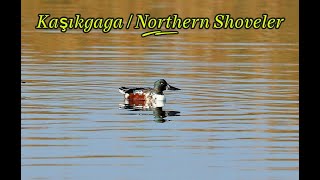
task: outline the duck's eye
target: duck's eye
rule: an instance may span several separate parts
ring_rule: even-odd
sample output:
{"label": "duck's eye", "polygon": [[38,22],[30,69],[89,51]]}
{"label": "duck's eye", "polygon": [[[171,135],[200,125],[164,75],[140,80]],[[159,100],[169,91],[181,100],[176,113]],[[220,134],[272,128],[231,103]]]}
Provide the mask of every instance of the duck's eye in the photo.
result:
{"label": "duck's eye", "polygon": [[162,81],[161,84],[164,84]]}

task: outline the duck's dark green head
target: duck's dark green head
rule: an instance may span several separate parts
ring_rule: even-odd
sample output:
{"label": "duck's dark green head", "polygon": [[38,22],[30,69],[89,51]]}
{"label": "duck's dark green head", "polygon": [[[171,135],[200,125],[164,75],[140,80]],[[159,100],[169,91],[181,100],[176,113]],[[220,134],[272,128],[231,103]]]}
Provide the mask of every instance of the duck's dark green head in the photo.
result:
{"label": "duck's dark green head", "polygon": [[154,89],[157,94],[163,94],[163,91],[166,90],[181,90],[181,89],[174,87],[168,84],[164,79],[161,79],[157,81],[154,84]]}

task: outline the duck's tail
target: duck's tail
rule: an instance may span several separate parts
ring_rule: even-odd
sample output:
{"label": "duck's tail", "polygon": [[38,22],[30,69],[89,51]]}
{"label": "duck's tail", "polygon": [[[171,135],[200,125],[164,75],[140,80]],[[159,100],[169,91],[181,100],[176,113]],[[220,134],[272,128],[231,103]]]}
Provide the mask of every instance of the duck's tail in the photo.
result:
{"label": "duck's tail", "polygon": [[121,87],[120,86],[119,91],[121,94],[126,94],[126,91],[130,89],[125,87]]}

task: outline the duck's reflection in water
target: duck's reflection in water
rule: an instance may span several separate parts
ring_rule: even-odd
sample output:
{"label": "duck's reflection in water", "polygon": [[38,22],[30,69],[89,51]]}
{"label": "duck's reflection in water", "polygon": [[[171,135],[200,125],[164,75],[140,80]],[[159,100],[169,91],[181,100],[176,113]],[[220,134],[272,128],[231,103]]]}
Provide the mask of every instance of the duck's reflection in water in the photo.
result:
{"label": "duck's reflection in water", "polygon": [[[156,101],[150,102],[146,101],[130,100],[125,99],[123,104],[120,104],[120,109],[126,109],[132,111],[152,111],[153,113],[154,121],[157,122],[162,123],[171,120],[167,120],[166,117],[171,116],[180,116],[180,111],[167,111],[163,110],[163,108],[165,105],[165,101]],[[150,115],[152,114],[144,113],[139,113],[139,115]]]}

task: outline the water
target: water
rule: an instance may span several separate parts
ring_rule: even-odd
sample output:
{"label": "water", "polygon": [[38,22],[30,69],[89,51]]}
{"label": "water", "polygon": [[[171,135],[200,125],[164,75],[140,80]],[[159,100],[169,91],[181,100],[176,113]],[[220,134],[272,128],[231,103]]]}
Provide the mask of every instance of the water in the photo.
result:
{"label": "water", "polygon": [[[107,34],[96,31],[85,34],[76,30],[63,34],[57,31],[43,31],[34,29],[37,13],[50,12],[65,15],[74,14],[81,5],[67,4],[58,0],[55,5],[45,1],[36,3],[32,1],[28,4],[22,2],[22,55],[21,59],[22,77],[21,91],[22,115],[21,125],[22,131],[22,179],[128,179],[132,180],[153,179],[290,179],[298,179],[299,159],[299,118],[298,43],[296,11],[288,10],[297,7],[297,3],[286,1],[284,6],[278,7],[275,1],[263,7],[277,16],[286,16],[288,23],[280,30],[224,30],[220,31],[204,30],[181,30],[179,35],[141,38],[139,30],[118,31],[114,30]],[[167,101],[163,108],[142,110],[138,107],[120,107],[124,103],[123,96],[117,91],[120,86],[147,86],[152,87],[154,82],[161,78],[166,79],[168,83],[183,90],[179,91],[165,91]],[[105,18],[112,14],[129,15],[129,9],[117,12],[102,11],[99,3],[93,3],[87,11],[82,9],[80,13],[87,13],[95,17],[95,12],[103,12]],[[147,3],[145,7],[153,9],[170,6],[164,3],[157,6]],[[155,13],[167,15],[172,13],[164,10]],[[188,13],[182,10],[177,10],[180,16]],[[147,12],[143,8],[134,6],[140,12]],[[158,118],[160,113],[168,117]],[[207,12],[197,11],[202,16]],[[218,8],[228,10],[228,6]],[[123,2],[114,5],[113,9]]]}

